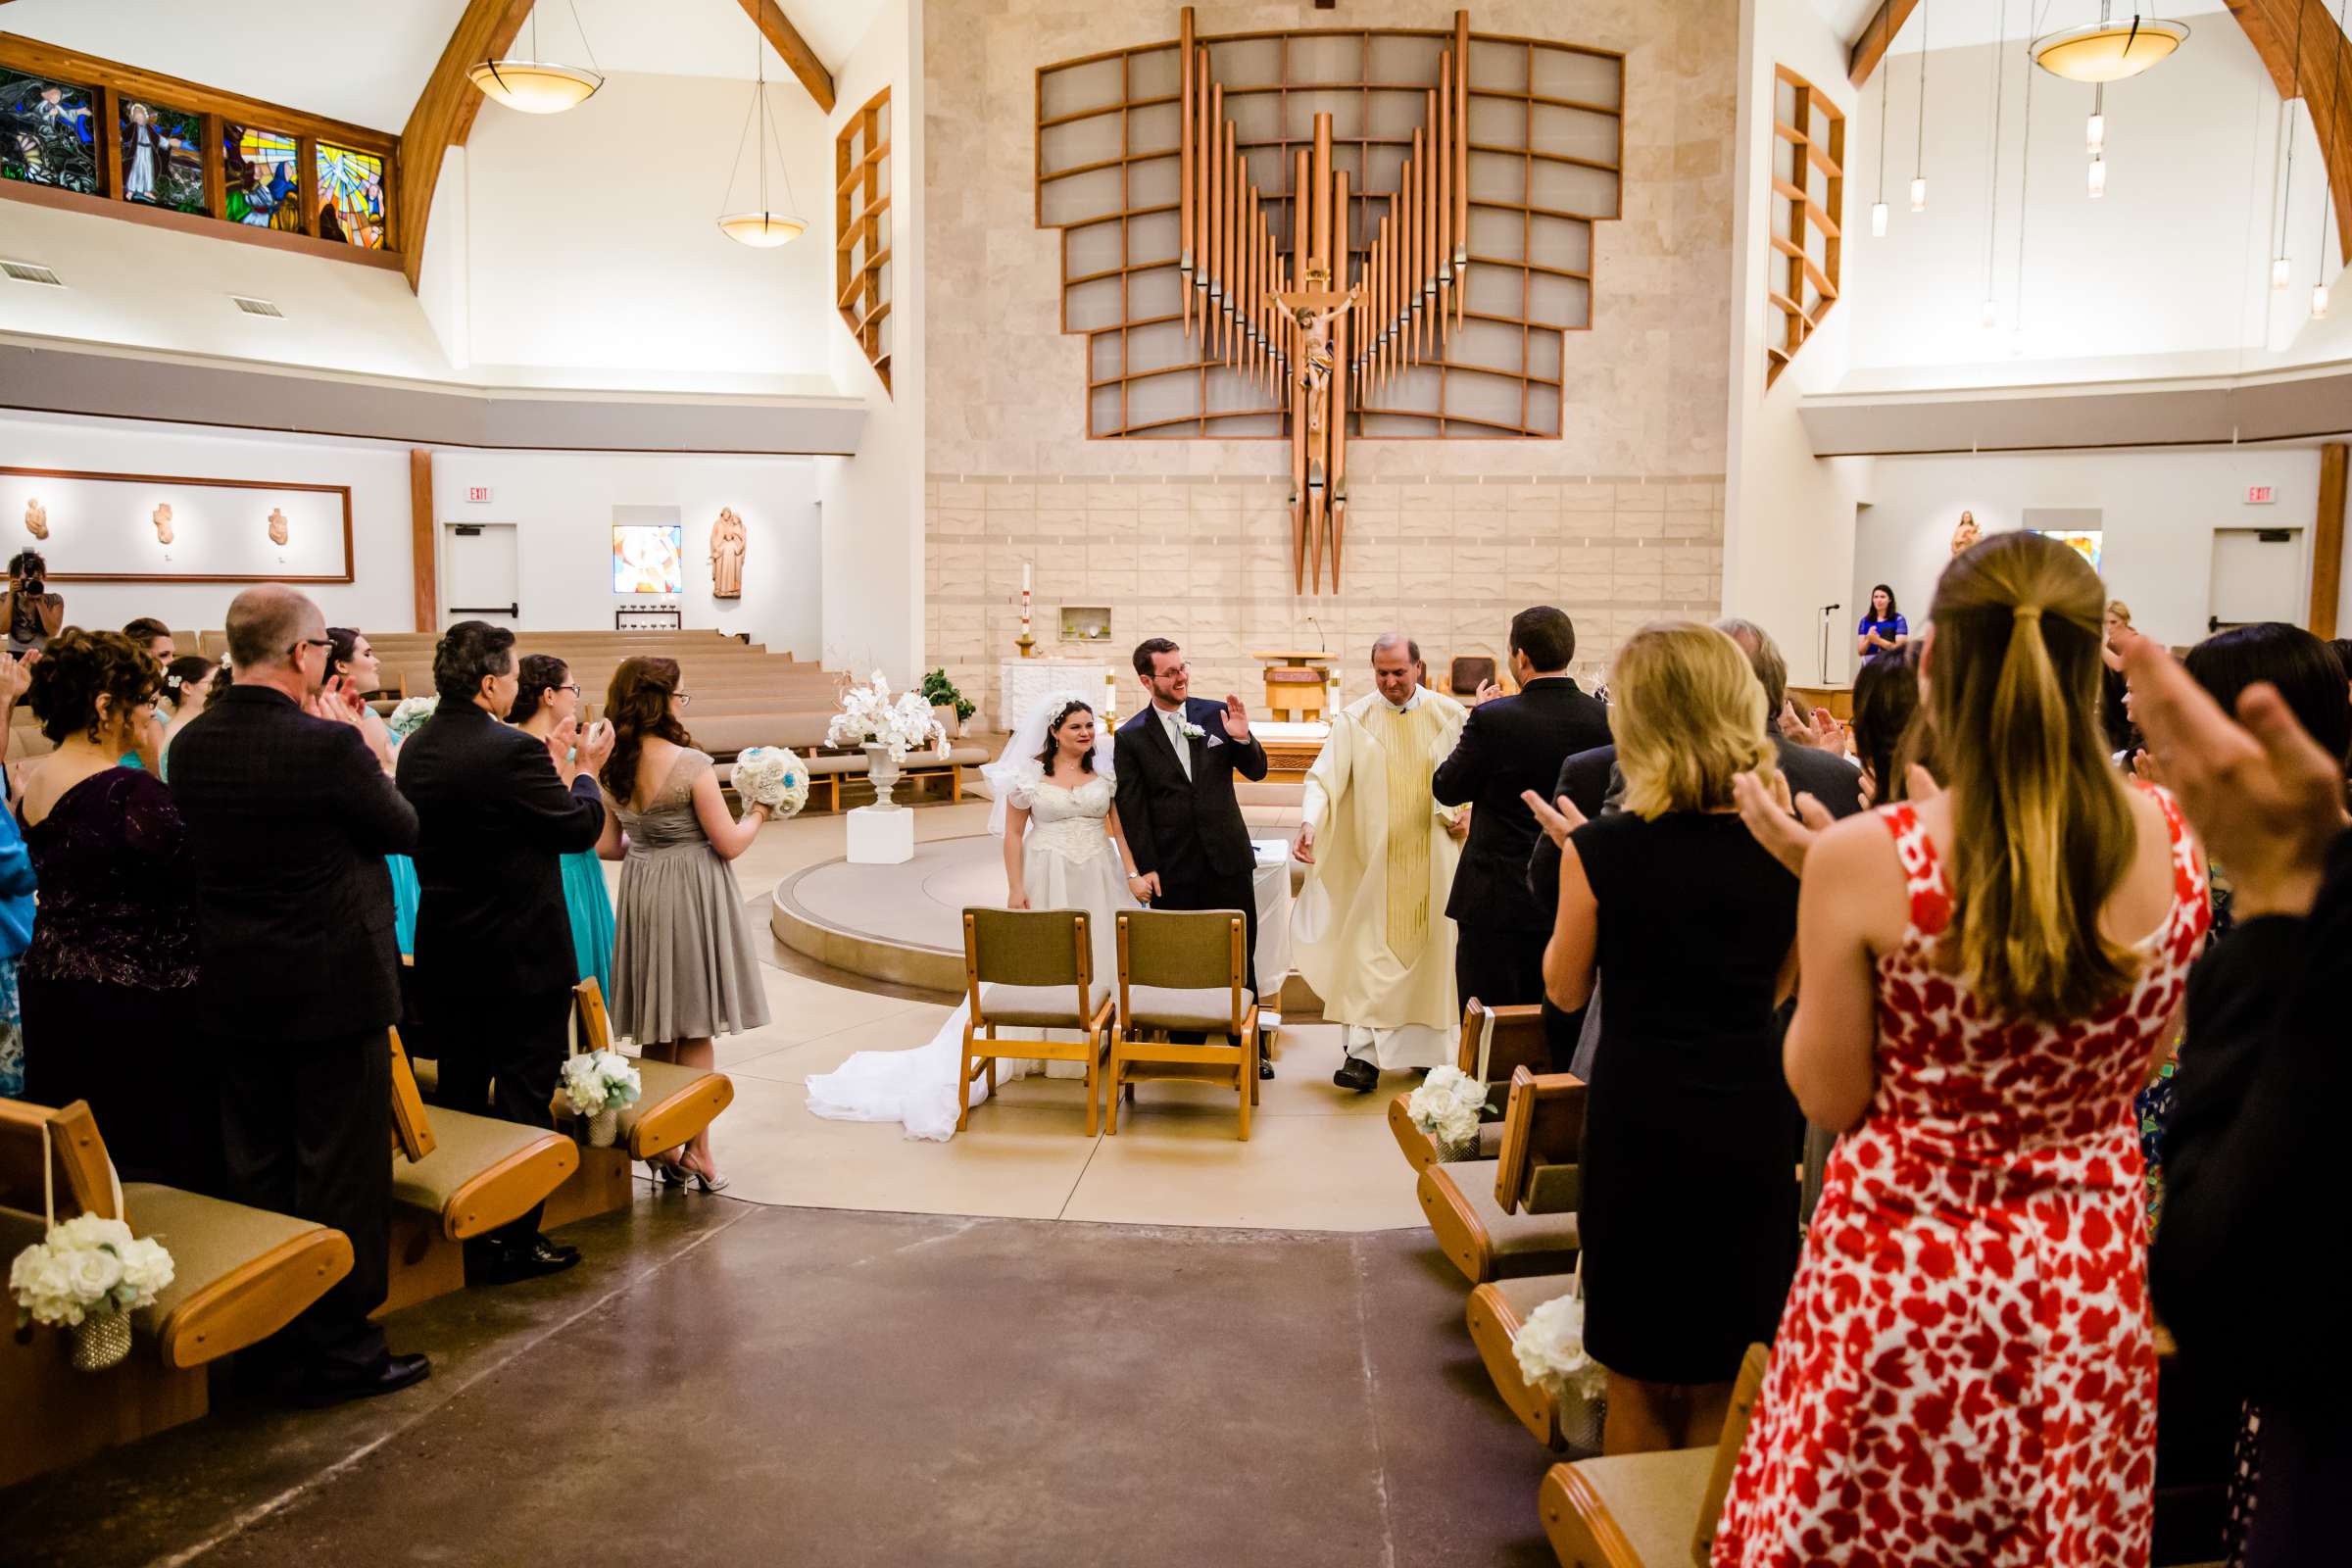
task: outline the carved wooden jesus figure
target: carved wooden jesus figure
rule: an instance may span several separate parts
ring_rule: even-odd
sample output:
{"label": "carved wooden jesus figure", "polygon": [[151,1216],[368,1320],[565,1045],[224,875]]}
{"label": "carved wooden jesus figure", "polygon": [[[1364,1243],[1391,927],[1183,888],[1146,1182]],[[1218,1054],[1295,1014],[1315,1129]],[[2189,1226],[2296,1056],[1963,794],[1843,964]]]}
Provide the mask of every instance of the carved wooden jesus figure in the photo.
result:
{"label": "carved wooden jesus figure", "polygon": [[740,599],[742,588],[742,567],[748,548],[748,533],[742,520],[731,509],[722,509],[710,532],[710,549],[714,598]]}
{"label": "carved wooden jesus figure", "polygon": [[174,536],[172,525],[172,508],[168,504],[158,504],[152,515],[152,520],[156,529],[159,543],[169,545],[173,542]]}
{"label": "carved wooden jesus figure", "polygon": [[36,497],[28,500],[24,525],[35,540],[45,540],[50,536],[46,511]]}

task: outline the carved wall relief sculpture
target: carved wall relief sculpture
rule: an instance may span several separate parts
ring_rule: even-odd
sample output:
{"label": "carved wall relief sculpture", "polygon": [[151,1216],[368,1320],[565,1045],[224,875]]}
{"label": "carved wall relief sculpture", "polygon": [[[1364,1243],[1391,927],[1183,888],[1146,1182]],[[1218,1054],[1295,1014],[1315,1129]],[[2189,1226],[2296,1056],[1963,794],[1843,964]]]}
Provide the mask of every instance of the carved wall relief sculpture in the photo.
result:
{"label": "carved wall relief sculpture", "polygon": [[50,533],[46,511],[38,499],[28,499],[24,519],[24,525],[31,536],[37,540],[46,540]]}
{"label": "carved wall relief sculpture", "polygon": [[285,547],[289,540],[288,522],[281,509],[273,508],[268,517],[268,534],[272,544]]}
{"label": "carved wall relief sculpture", "polygon": [[742,518],[730,509],[722,508],[710,533],[710,552],[714,598],[736,599],[741,597],[743,564],[748,551],[748,533]]}
{"label": "carved wall relief sculpture", "polygon": [[173,544],[172,510],[169,504],[159,504],[154,510],[152,517],[159,543],[166,545]]}

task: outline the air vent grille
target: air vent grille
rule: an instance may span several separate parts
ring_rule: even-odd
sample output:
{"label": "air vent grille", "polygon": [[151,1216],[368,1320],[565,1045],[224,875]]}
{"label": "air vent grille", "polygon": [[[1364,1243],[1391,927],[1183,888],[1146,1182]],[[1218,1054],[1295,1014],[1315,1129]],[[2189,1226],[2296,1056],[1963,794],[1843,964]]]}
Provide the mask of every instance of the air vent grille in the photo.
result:
{"label": "air vent grille", "polygon": [[58,274],[48,268],[34,264],[16,261],[0,261],[0,271],[4,271],[7,276],[18,281],[59,287],[64,286]]}
{"label": "air vent grille", "polygon": [[231,299],[240,311],[249,315],[283,319],[283,312],[272,302],[256,298],[231,295]]}

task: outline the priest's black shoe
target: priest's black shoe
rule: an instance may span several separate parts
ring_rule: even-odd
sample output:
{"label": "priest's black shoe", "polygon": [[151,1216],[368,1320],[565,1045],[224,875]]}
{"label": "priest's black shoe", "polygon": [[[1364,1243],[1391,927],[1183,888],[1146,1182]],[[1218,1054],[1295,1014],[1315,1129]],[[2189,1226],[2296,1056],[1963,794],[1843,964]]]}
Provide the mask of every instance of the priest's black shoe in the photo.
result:
{"label": "priest's black shoe", "polygon": [[1336,1086],[1360,1094],[1369,1093],[1378,1085],[1379,1070],[1370,1060],[1349,1056],[1334,1074],[1333,1081]]}
{"label": "priest's black shoe", "polygon": [[468,1283],[505,1285],[561,1272],[577,1264],[581,1260],[577,1248],[557,1245],[541,1233],[526,1243],[498,1245],[484,1250],[479,1264],[468,1269]]}
{"label": "priest's black shoe", "polygon": [[1258,1077],[1262,1080],[1272,1080],[1275,1076],[1275,1071],[1271,1059],[1261,1040],[1258,1050]]}
{"label": "priest's black shoe", "polygon": [[423,1353],[388,1354],[381,1363],[367,1372],[356,1374],[318,1374],[297,1379],[284,1389],[287,1402],[306,1408],[321,1408],[356,1399],[395,1393],[422,1381],[430,1375],[430,1362]]}

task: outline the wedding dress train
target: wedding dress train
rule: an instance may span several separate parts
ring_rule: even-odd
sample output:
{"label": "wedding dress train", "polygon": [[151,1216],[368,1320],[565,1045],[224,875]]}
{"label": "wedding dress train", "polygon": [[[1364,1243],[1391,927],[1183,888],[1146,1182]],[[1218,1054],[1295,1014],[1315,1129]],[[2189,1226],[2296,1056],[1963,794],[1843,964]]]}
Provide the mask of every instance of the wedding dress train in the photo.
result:
{"label": "wedding dress train", "polygon": [[[1093,973],[1098,986],[1113,983],[1115,975],[1115,913],[1139,906],[1127,890],[1121,858],[1105,828],[1113,798],[1113,781],[1105,770],[1068,790],[1045,781],[1041,764],[1033,760],[1013,764],[1000,798],[1032,813],[1022,848],[1023,880],[1032,909],[1082,909],[1088,913]],[[827,1119],[903,1122],[906,1137],[944,1141],[954,1136],[959,1112],[956,1096],[968,1004],[959,1004],[927,1044],[910,1050],[858,1053],[833,1072],[808,1079],[808,1108]],[[999,1079],[1023,1076],[1040,1064],[1001,1061]],[[969,1086],[970,1104],[980,1104],[989,1093],[985,1075]],[[1083,1076],[1082,1064],[1057,1062],[1051,1065]]]}

